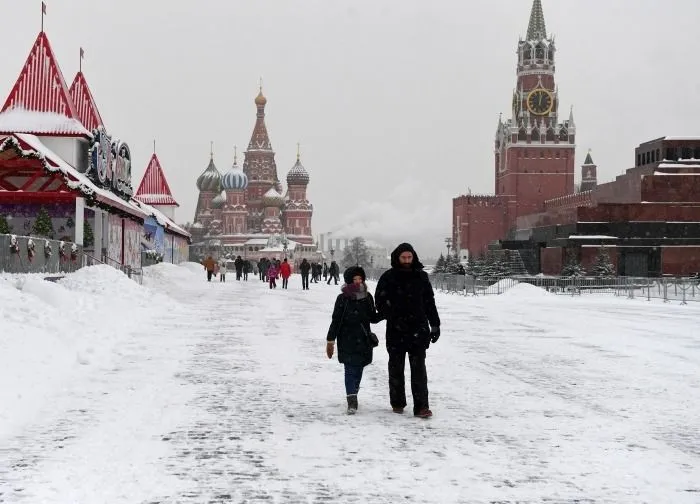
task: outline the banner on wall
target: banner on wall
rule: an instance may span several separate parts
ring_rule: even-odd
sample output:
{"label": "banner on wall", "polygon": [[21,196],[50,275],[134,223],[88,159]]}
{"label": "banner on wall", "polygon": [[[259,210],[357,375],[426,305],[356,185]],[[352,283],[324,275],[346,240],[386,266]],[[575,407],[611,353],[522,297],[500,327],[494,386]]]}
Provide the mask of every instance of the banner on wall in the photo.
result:
{"label": "banner on wall", "polygon": [[165,255],[165,235],[164,228],[152,217],[147,217],[144,221],[143,232],[141,240],[141,245],[143,250],[155,250],[158,254]]}

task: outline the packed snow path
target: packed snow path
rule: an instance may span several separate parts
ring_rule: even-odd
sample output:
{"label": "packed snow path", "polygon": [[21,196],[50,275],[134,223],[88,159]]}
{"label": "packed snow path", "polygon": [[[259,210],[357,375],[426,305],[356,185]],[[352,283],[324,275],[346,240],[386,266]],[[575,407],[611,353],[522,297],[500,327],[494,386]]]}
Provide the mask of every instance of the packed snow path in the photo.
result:
{"label": "packed snow path", "polygon": [[[311,283],[311,291],[301,292],[299,276],[292,277],[289,290],[270,290],[258,280],[207,283],[199,270],[163,265],[150,269],[143,288],[117,282],[122,290],[101,292],[119,311],[99,313],[92,322],[83,318],[92,345],[79,351],[69,370],[44,383],[31,373],[36,382],[11,396],[13,411],[0,414],[0,502],[15,503],[270,503],[636,503],[699,503],[700,493],[700,307],[603,297],[556,297],[523,285],[500,297],[468,298],[437,294],[444,329],[440,341],[429,349],[428,365],[433,419],[419,420],[408,414],[394,415],[388,405],[386,354],[381,344],[363,380],[358,415],[346,416],[342,366],[325,358],[324,340],[337,287]],[[21,295],[54,301],[37,282]],[[14,337],[31,337],[32,322],[28,319],[26,333]],[[383,344],[383,323],[375,329]],[[96,268],[92,275],[109,274]]]}

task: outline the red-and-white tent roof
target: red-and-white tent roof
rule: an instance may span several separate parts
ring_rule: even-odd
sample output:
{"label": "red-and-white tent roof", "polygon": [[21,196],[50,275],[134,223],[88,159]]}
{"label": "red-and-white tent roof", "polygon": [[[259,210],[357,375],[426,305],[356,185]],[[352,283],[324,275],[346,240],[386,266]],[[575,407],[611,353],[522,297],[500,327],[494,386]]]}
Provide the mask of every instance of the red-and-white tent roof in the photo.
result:
{"label": "red-and-white tent roof", "polygon": [[37,37],[23,68],[0,113],[0,132],[18,132],[36,134],[74,136],[90,136],[89,132],[82,123],[46,34],[42,30]]}
{"label": "red-and-white tent roof", "polygon": [[75,106],[79,118],[82,123],[90,132],[100,126],[104,126],[103,122],[95,101],[82,71],[79,71],[76,75],[70,88],[70,96]]}
{"label": "red-and-white tent roof", "polygon": [[173,197],[157,155],[154,153],[151,158],[134,198],[135,199],[149,205],[170,206],[179,206]]}

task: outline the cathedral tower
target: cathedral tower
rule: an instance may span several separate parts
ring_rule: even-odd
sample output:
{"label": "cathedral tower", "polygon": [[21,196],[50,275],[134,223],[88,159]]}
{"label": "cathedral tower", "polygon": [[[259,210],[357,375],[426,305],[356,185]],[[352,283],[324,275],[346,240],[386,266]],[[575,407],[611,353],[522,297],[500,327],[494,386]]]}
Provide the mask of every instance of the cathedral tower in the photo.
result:
{"label": "cathedral tower", "polygon": [[313,211],[313,207],[310,203],[307,197],[307,187],[310,179],[308,173],[300,161],[300,152],[298,146],[296,162],[287,175],[288,196],[285,206],[285,228],[287,234],[293,236],[296,241],[310,245],[313,241],[311,227],[311,220]]}
{"label": "cathedral tower", "polygon": [[517,49],[518,58],[516,87],[513,93],[511,117],[506,120],[499,118],[495,140],[495,194],[512,200],[509,218],[509,228],[513,226],[517,217],[542,211],[544,207],[544,201],[574,192],[575,125],[572,110],[566,120],[560,122],[559,107],[560,103],[555,78],[556,47],[554,37],[547,34],[541,0],[533,0],[526,38],[519,41]]}
{"label": "cathedral tower", "polygon": [[283,189],[278,178],[274,152],[271,145],[265,123],[265,107],[267,100],[263,94],[261,86],[259,93],[255,99],[255,103],[257,110],[255,126],[247,149],[244,156],[243,171],[246,175],[248,180],[248,186],[246,190],[246,198],[249,215],[247,228],[251,233],[262,233],[264,214],[263,196],[273,187],[278,194]]}
{"label": "cathedral tower", "polygon": [[248,186],[248,180],[246,175],[237,163],[237,152],[234,156],[234,163],[230,170],[223,175],[221,179],[221,184],[226,193],[226,202],[224,206],[222,214],[223,218],[223,233],[228,235],[235,234],[243,234],[247,233],[247,217],[248,213],[245,198],[245,193]]}

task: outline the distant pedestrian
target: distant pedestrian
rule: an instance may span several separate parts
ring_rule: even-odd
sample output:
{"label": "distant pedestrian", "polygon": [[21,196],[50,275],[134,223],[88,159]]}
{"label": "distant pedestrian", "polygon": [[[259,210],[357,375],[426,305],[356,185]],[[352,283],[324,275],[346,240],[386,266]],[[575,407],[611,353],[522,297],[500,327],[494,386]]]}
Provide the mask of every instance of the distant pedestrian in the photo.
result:
{"label": "distant pedestrian", "polygon": [[311,265],[305,257],[300,264],[299,269],[301,274],[302,282],[302,290],[309,290],[309,273],[311,269]]}
{"label": "distant pedestrian", "polygon": [[276,281],[278,274],[278,270],[276,264],[274,260],[272,260],[268,268],[267,273],[267,277],[269,281],[269,288],[271,289],[276,288]]}
{"label": "distant pedestrian", "polygon": [[220,261],[219,270],[219,274],[220,282],[225,282],[226,281],[227,265],[225,260],[221,260],[223,261]]}
{"label": "distant pedestrian", "polygon": [[332,316],[332,321],[327,334],[326,353],[329,359],[333,357],[336,340],[338,344],[338,361],[344,365],[345,371],[345,383],[348,414],[355,414],[358,408],[358,395],[364,367],[372,362],[373,354],[373,348],[378,345],[378,340],[375,334],[371,332],[370,323],[376,323],[380,321],[380,317],[375,308],[374,300],[369,292],[365,283],[366,276],[364,270],[358,265],[347,269],[344,273],[345,284],[342,288],[342,292],[336,299]]}
{"label": "distant pedestrian", "polygon": [[207,281],[211,281],[213,274],[214,276],[215,266],[215,262],[211,255],[205,259],[202,263],[207,274]]}
{"label": "distant pedestrian", "polygon": [[435,304],[433,288],[413,247],[407,243],[402,243],[391,253],[391,268],[383,273],[378,282],[375,293],[378,311],[382,318],[386,318],[386,345],[389,356],[388,366],[390,401],[394,413],[403,413],[406,404],[405,387],[405,360],[408,353],[411,372],[411,386],[414,416],[428,418],[432,416],[429,406],[426,365],[425,365],[426,351],[430,344],[437,342],[440,336],[440,320]]}
{"label": "distant pedestrian", "polygon": [[291,266],[285,257],[280,266],[280,274],[282,278],[282,288],[287,290],[288,286],[288,281],[291,274]]}
{"label": "distant pedestrian", "polygon": [[238,256],[237,256],[234,262],[234,265],[236,273],[236,280],[240,282],[242,275],[244,262],[240,255]]}
{"label": "distant pedestrian", "polygon": [[339,268],[338,264],[334,261],[332,261],[330,266],[329,269],[329,276],[327,282],[328,285],[330,285],[331,280],[335,280],[335,285],[338,285],[339,273]]}

